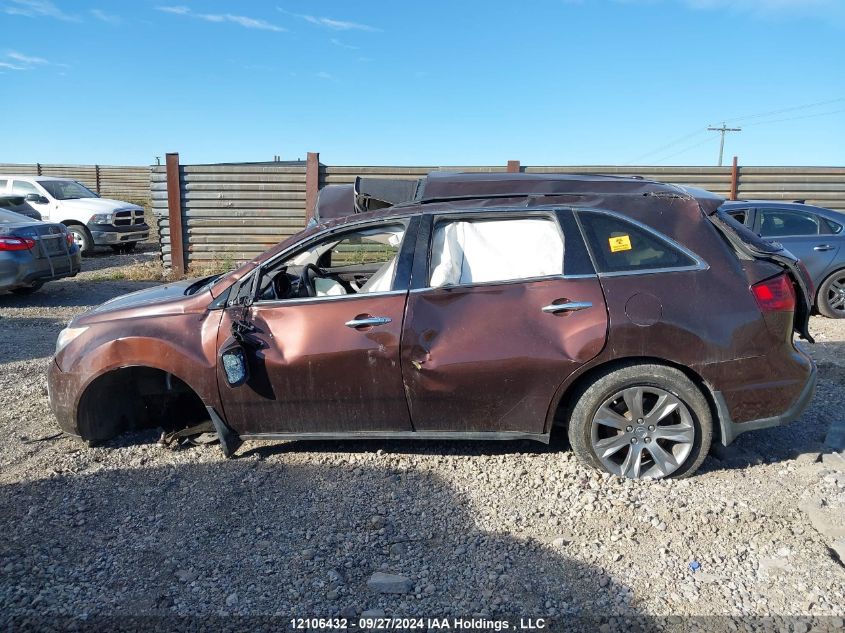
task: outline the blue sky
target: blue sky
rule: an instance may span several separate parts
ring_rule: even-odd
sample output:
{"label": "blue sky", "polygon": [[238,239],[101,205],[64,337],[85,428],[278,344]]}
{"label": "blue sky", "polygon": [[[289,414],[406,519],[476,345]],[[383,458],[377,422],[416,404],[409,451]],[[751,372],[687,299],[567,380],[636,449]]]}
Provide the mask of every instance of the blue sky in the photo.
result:
{"label": "blue sky", "polygon": [[307,151],[319,151],[325,164],[498,165],[515,158],[526,164],[577,165],[604,164],[716,164],[719,135],[704,128],[726,121],[744,131],[727,135],[726,158],[736,153],[746,165],[845,165],[845,0],[539,0],[531,2],[432,0],[422,3],[396,1],[204,0],[0,0],[0,122],[0,162],[147,164],[168,151],[179,151],[184,163],[304,158]]}

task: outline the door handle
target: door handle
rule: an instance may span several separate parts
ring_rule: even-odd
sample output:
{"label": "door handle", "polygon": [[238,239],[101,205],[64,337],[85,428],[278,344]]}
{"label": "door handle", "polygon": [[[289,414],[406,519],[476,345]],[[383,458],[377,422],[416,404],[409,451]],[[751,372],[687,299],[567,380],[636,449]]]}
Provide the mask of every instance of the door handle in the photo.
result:
{"label": "door handle", "polygon": [[561,312],[569,312],[578,311],[592,307],[592,302],[565,302],[558,304],[551,304],[543,307],[541,310],[545,313],[555,314]]}
{"label": "door handle", "polygon": [[345,323],[347,327],[355,329],[365,327],[370,327],[388,324],[393,320],[387,317],[363,317],[361,318],[357,318],[350,320]]}
{"label": "door handle", "polygon": [[825,244],[821,244],[823,245],[818,245],[813,248],[813,250],[818,251],[820,252],[833,250],[835,248],[833,245]]}

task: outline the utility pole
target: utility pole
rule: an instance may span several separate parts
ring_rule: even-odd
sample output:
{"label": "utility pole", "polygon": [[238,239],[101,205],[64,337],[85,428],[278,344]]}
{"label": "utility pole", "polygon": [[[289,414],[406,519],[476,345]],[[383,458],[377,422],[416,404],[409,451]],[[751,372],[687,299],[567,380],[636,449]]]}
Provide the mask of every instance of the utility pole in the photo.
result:
{"label": "utility pole", "polygon": [[708,131],[717,131],[721,134],[719,155],[718,164],[721,167],[723,164],[723,156],[725,136],[725,132],[737,132],[741,131],[741,128],[727,128],[724,121],[720,127],[707,127]]}

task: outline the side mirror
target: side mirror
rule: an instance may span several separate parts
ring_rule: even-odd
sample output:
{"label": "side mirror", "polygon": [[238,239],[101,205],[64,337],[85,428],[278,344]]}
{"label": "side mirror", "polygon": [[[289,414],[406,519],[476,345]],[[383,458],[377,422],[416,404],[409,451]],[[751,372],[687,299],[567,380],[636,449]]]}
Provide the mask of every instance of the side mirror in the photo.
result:
{"label": "side mirror", "polygon": [[220,356],[227,382],[230,387],[236,387],[246,383],[249,379],[249,366],[245,351],[240,345],[234,345],[224,350]]}
{"label": "side mirror", "polygon": [[25,200],[28,202],[32,202],[40,204],[44,204],[48,203],[47,198],[39,194],[35,193],[30,193],[25,196]]}

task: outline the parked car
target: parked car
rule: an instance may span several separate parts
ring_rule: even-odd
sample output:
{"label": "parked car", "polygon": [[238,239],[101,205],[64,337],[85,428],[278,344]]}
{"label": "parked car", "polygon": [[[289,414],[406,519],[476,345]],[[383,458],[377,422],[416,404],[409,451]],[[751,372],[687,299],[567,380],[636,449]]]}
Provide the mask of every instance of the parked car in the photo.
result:
{"label": "parked car", "polygon": [[701,464],[714,438],[727,445],[740,433],[796,420],[812,398],[816,377],[814,362],[793,342],[793,330],[808,338],[808,281],[793,255],[763,240],[718,209],[724,200],[707,192],[633,178],[548,174],[431,174],[409,200],[384,210],[357,213],[306,229],[229,274],[164,285],[116,298],[73,320],[59,337],[48,380],[51,405],[62,430],[92,443],[125,431],[170,421],[173,429],[214,427],[228,456],[245,440],[374,438],[549,441],[554,424],[565,428],[575,453],[587,464],[629,478],[687,476]]}
{"label": "parked car", "polygon": [[149,227],[145,220],[143,207],[130,203],[100,197],[80,183],[70,179],[41,176],[0,175],[0,194],[23,196],[27,203],[40,213],[43,219],[64,224],[73,235],[83,254],[88,255],[99,245],[109,246],[118,253],[133,250],[139,242],[149,238]]}
{"label": "parked car", "polygon": [[12,195],[5,195],[0,195],[0,209],[14,212],[35,220],[42,220],[41,214],[30,206],[25,200],[24,196]]}
{"label": "parked car", "polygon": [[819,313],[830,318],[845,318],[845,221],[845,214],[837,211],[796,202],[766,201],[731,201],[724,204],[725,211],[765,239],[779,242],[806,265],[816,290],[813,296],[815,306]]}
{"label": "parked car", "polygon": [[0,291],[10,291],[17,294],[30,294],[42,287],[45,282],[75,275],[81,270],[81,256],[79,248],[65,226],[57,223],[47,223],[31,219],[14,212],[0,209]]}

